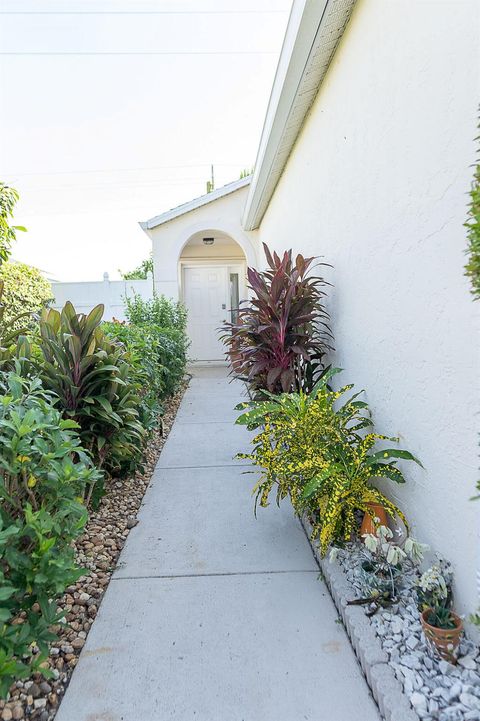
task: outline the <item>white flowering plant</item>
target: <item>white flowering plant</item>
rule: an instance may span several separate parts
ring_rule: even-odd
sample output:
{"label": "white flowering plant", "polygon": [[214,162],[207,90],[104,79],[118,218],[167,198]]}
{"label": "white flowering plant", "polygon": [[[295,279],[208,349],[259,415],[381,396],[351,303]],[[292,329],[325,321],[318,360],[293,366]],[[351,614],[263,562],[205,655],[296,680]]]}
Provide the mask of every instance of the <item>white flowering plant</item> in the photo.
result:
{"label": "white flowering plant", "polygon": [[451,565],[443,560],[439,560],[437,564],[435,564],[425,571],[418,579],[416,583],[417,601],[419,609],[421,612],[427,609],[437,610],[450,608],[452,604],[452,591],[451,591],[453,576]]}
{"label": "white flowering plant", "polygon": [[428,547],[410,536],[405,541],[402,546],[396,542],[393,531],[385,525],[378,525],[376,532],[364,535],[364,547],[363,554],[365,559],[362,563],[363,578],[364,584],[368,590],[380,591],[393,598],[397,595],[401,574],[407,570],[412,569],[420,564]]}

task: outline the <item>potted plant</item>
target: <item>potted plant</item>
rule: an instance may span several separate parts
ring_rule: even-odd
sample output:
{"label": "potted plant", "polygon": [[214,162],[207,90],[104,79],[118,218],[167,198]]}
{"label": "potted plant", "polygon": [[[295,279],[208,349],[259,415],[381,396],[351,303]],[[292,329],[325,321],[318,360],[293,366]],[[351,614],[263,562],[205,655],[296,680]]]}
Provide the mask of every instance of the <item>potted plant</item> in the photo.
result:
{"label": "potted plant", "polygon": [[385,598],[395,599],[401,586],[402,577],[406,570],[411,569],[422,561],[424,552],[428,547],[411,537],[407,537],[402,547],[393,540],[394,533],[386,526],[381,525],[376,528],[375,534],[365,534],[363,553],[364,559],[361,563],[361,577],[365,592],[371,595],[380,594]]}
{"label": "potted plant", "polygon": [[385,508],[379,503],[367,503],[367,509],[364,514],[360,530],[360,535],[364,536],[368,534],[375,534],[376,528],[380,525],[387,526],[388,518]]}
{"label": "potted plant", "polygon": [[449,565],[442,565],[434,565],[421,575],[417,583],[417,599],[420,612],[423,631],[429,647],[438,653],[441,658],[453,664],[457,662],[457,652],[459,643],[463,630],[463,623],[460,617],[451,609],[452,601],[451,585],[452,577]]}

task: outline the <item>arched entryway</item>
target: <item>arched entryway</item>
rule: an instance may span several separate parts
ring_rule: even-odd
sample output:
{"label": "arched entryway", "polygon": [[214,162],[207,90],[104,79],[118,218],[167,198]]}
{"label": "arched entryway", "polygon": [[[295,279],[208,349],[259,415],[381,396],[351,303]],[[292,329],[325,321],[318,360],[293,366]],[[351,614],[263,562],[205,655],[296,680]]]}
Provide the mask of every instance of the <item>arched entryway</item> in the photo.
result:
{"label": "arched entryway", "polygon": [[225,359],[222,343],[219,338],[219,329],[225,321],[233,320],[238,303],[246,294],[246,256],[240,245],[229,235],[224,232],[207,228],[196,232],[188,238],[181,251],[179,259],[179,284],[182,298],[188,310],[188,333],[191,341],[190,356],[195,361],[216,361]]}

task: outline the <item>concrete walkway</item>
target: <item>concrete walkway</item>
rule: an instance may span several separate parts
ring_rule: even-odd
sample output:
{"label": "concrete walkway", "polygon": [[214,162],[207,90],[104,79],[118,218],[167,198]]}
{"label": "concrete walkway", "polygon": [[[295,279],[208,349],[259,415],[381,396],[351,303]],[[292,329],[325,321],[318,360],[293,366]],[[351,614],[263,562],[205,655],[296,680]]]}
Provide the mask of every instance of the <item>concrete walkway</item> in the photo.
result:
{"label": "concrete walkway", "polygon": [[139,523],[130,534],[59,711],[56,721],[381,721],[376,708],[324,584],[301,527],[286,504],[259,510],[258,520],[253,517],[251,489],[256,477],[242,473],[249,468],[231,460],[237,451],[248,448],[247,430],[234,425],[234,405],[241,400],[242,385],[228,382],[224,368],[198,369],[186,394],[144,500]]}

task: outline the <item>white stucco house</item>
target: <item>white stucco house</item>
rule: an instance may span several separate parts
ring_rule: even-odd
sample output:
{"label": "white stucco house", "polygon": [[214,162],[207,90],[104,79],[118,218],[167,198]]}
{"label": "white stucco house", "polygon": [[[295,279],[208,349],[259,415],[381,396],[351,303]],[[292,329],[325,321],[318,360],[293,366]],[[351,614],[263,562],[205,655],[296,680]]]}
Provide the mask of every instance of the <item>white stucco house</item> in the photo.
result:
{"label": "white stucco house", "polygon": [[478,428],[480,391],[479,314],[463,274],[467,193],[472,178],[480,85],[480,3],[476,0],[299,0],[294,3],[270,99],[253,176],[231,184],[142,223],[153,244],[155,286],[160,293],[183,298],[189,309],[193,356],[205,360],[223,357],[215,331],[238,296],[245,297],[245,264],[262,265],[261,241],[278,251],[290,248],[308,255],[322,255],[333,267],[328,278],[333,285],[328,302],[335,336],[335,363],[345,369],[345,379],[365,389],[379,429],[398,436],[422,460],[426,470],[408,468],[409,483],[392,491],[412,521],[416,535],[455,564],[457,605],[461,613],[473,610],[478,604],[476,580],[479,544],[479,505],[470,501],[478,474]]}
{"label": "white stucco house", "polygon": [[224,352],[218,336],[218,329],[231,311],[246,294],[245,276],[247,264],[257,266],[260,259],[257,252],[256,233],[246,232],[242,225],[242,218],[249,191],[250,177],[231,183],[140,224],[152,240],[154,267],[154,279],[156,292],[184,300],[188,310],[188,330],[191,341],[191,354],[194,359],[205,361],[224,359]]}
{"label": "white stucco house", "polygon": [[421,460],[425,468],[408,468],[408,484],[389,489],[412,522],[415,535],[454,563],[456,578],[456,605],[461,614],[473,611],[478,605],[477,582],[480,503],[470,502],[478,475],[478,443],[480,384],[479,306],[472,301],[464,271],[466,238],[464,225],[475,157],[480,87],[480,1],[474,0],[295,0],[270,98],[253,176],[239,180],[141,223],[153,244],[155,290],[186,301],[193,358],[211,360],[223,357],[216,330],[238,299],[246,296],[245,266],[263,266],[262,241],[278,253],[289,248],[307,255],[323,256],[332,266],[327,279],[333,284],[328,300],[337,351],[331,361],[344,369],[345,380],[365,389],[378,430],[395,436]]}

